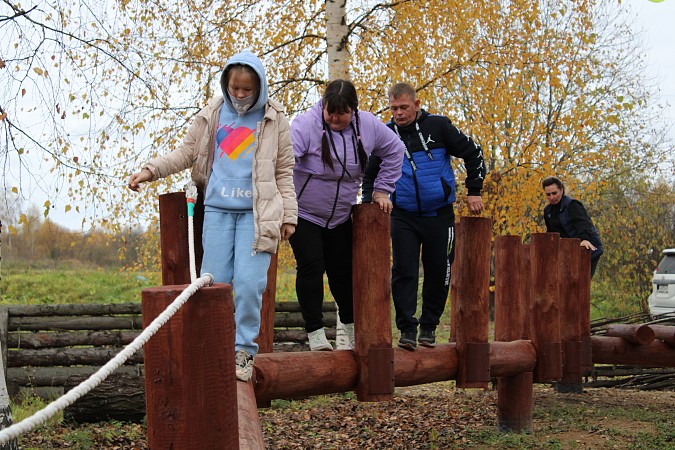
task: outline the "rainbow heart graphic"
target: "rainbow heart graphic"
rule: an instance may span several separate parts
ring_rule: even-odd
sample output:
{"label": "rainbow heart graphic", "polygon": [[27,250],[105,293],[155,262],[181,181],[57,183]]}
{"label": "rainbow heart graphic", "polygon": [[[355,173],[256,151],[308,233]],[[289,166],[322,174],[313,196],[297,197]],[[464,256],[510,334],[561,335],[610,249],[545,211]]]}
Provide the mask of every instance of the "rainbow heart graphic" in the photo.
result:
{"label": "rainbow heart graphic", "polygon": [[248,149],[254,141],[255,137],[255,130],[245,127],[239,127],[235,129],[227,125],[219,129],[216,135],[218,146],[221,150],[219,157],[222,158],[225,153],[232,160],[237,159],[241,153]]}

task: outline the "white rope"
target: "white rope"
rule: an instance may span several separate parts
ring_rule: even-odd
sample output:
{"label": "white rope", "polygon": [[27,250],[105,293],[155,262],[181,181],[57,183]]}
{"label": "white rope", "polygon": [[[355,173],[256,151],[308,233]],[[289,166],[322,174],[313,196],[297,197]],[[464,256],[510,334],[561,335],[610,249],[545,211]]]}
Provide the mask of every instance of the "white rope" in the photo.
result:
{"label": "white rope", "polygon": [[198,195],[198,191],[194,182],[190,182],[184,187],[188,204],[188,234],[189,258],[191,282],[195,282],[197,278],[194,245],[194,206],[196,203]]}
{"label": "white rope", "polygon": [[194,247],[194,216],[188,216],[188,230],[189,252],[189,260],[190,270],[191,282],[193,282],[197,279],[196,268],[195,252]]}
{"label": "white rope", "polygon": [[195,292],[205,286],[210,286],[213,282],[213,275],[205,274],[189,286],[157,317],[134,340],[112,359],[80,384],[33,415],[11,426],[0,431],[0,445],[4,444],[37,427],[96,387],[144,345],[183,305]]}

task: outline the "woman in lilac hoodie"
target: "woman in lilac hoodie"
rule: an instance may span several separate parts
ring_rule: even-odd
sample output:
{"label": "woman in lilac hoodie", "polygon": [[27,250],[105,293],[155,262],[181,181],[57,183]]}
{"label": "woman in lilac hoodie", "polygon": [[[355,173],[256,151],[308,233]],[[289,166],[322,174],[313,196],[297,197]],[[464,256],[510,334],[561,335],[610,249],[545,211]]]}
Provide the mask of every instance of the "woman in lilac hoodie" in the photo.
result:
{"label": "woman in lilac hoodie", "polygon": [[327,275],[329,286],[339,308],[339,316],[352,347],[354,343],[352,280],[352,231],[351,210],[356,201],[368,157],[371,153],[382,158],[382,168],[374,182],[373,201],[389,214],[393,206],[389,198],[400,175],[405,146],[394,132],[371,113],[358,110],[358,101],[355,87],[351,82],[337,79],[328,84],[322,99],[307,112],[297,117],[290,126],[295,158],[294,181],[298,204],[298,225],[290,241],[297,263],[296,292],[303,316],[311,350],[333,350],[324,332],[322,309],[323,297],[323,273]]}

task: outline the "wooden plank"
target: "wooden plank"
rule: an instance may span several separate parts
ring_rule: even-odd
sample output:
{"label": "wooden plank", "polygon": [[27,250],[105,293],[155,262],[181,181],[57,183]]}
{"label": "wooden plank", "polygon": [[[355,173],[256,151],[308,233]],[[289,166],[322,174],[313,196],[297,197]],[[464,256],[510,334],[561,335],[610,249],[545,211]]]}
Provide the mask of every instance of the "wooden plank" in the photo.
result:
{"label": "wooden plank", "polygon": [[113,316],[109,317],[89,316],[35,317],[10,317],[9,322],[9,331],[16,331],[69,330],[106,330],[121,329],[142,330],[142,316]]}

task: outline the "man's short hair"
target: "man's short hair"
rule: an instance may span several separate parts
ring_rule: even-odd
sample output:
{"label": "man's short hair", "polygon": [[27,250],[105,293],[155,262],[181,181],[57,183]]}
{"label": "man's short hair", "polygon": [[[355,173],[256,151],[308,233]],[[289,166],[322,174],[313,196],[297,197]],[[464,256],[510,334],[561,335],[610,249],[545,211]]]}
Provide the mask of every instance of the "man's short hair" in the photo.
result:
{"label": "man's short hair", "polygon": [[389,89],[388,93],[388,97],[396,99],[404,95],[408,95],[413,101],[416,100],[416,93],[414,88],[410,84],[401,82],[396,84]]}

